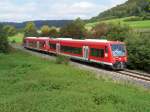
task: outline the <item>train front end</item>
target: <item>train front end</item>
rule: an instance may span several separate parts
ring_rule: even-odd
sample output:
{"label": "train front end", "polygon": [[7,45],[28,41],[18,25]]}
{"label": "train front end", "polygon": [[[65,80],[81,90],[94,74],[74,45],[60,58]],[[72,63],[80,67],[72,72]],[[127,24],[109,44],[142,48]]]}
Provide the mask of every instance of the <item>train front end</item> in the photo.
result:
{"label": "train front end", "polygon": [[113,66],[112,66],[114,70],[122,70],[126,68],[127,58],[127,51],[124,43],[120,42],[121,43],[118,42],[116,43],[114,43],[110,45],[111,47],[112,58]]}

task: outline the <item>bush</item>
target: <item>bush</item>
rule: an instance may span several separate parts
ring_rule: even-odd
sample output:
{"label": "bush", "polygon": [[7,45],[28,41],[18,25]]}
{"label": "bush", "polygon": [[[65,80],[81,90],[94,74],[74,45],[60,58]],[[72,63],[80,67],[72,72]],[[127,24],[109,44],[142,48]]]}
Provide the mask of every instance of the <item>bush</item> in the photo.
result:
{"label": "bush", "polygon": [[56,63],[59,64],[63,64],[68,65],[70,60],[69,57],[64,56],[60,55],[56,57]]}
{"label": "bush", "polygon": [[8,53],[9,51],[9,45],[7,35],[8,34],[4,31],[3,26],[4,25],[0,25],[0,53]]}
{"label": "bush", "polygon": [[11,42],[12,43],[16,43],[16,40],[13,39]]}
{"label": "bush", "polygon": [[136,34],[132,32],[132,34],[129,34],[129,38],[126,39],[127,48],[128,52],[128,67],[133,69],[137,69],[144,70],[150,73],[150,69],[149,71],[150,65],[150,49],[149,47],[150,43],[149,39],[149,35],[140,34]]}

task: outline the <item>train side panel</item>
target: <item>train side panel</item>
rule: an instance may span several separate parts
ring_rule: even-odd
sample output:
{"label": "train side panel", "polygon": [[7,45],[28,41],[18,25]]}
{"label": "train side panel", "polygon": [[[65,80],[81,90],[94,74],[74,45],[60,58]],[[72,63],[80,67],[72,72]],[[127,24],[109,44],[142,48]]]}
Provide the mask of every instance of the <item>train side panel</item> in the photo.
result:
{"label": "train side panel", "polygon": [[110,47],[108,43],[90,43],[89,46],[89,60],[95,62],[102,64],[104,64],[112,66],[111,51]]}

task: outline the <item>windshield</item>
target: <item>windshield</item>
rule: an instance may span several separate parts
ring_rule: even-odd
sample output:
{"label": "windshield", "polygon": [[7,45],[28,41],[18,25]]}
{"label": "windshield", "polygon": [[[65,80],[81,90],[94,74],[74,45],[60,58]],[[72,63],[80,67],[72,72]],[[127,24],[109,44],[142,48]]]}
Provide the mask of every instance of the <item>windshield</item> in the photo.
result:
{"label": "windshield", "polygon": [[111,47],[113,56],[125,56],[125,46],[122,44],[115,44],[111,45]]}

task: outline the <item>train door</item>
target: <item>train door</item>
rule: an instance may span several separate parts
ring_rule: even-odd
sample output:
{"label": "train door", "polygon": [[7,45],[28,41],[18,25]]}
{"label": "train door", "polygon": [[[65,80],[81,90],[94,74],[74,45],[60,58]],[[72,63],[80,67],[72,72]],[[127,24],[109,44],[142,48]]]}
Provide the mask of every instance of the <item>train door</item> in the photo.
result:
{"label": "train door", "polygon": [[40,43],[41,42],[37,41],[37,49],[40,49]]}
{"label": "train door", "polygon": [[49,40],[46,40],[46,49],[48,52],[49,46]]}
{"label": "train door", "polygon": [[25,47],[29,47],[29,41],[27,39],[26,42]]}
{"label": "train door", "polygon": [[59,54],[60,52],[60,44],[58,42],[56,45],[56,53]]}
{"label": "train door", "polygon": [[89,47],[87,46],[83,46],[83,58],[86,60],[88,60],[89,54]]}

